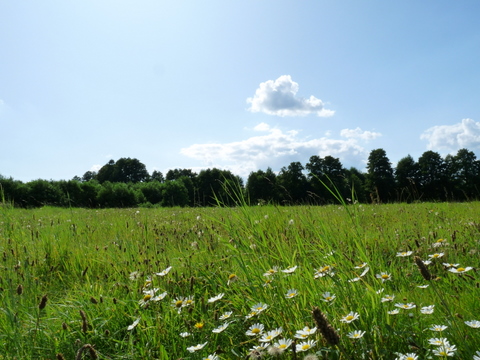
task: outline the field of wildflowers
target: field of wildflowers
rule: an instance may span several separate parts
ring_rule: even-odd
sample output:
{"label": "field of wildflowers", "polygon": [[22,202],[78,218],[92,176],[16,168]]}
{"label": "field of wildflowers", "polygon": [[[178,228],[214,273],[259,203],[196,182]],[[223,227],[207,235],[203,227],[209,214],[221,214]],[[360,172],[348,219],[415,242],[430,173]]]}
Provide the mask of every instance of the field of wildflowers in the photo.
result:
{"label": "field of wildflowers", "polygon": [[0,359],[275,359],[480,359],[480,218],[480,202],[464,203],[279,207],[269,206],[226,208],[89,210],[45,208],[29,210],[0,207]]}

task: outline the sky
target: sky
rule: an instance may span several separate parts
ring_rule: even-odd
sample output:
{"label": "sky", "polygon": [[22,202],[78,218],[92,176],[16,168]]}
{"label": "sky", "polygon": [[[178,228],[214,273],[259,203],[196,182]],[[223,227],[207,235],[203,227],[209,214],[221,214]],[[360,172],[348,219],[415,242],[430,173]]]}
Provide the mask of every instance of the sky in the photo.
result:
{"label": "sky", "polygon": [[477,0],[452,1],[316,0],[82,0],[0,1],[0,175],[26,182],[37,179],[66,180],[98,169],[109,161],[128,157],[140,160],[150,173],[178,168],[197,171],[214,167],[228,170],[246,179],[250,172],[270,168],[277,172],[292,162],[306,164],[313,155],[338,157],[343,165],[365,171],[368,155],[373,149],[384,149],[393,166],[407,154],[417,159],[428,149],[446,156],[466,147],[480,158],[480,4]]}

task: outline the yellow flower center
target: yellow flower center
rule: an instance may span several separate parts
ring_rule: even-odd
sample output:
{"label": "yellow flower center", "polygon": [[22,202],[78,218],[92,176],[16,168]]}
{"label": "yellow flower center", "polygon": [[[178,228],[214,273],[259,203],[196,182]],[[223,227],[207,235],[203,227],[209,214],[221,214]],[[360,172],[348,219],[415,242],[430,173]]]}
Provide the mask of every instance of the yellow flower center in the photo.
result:
{"label": "yellow flower center", "polygon": [[278,346],[278,348],[283,349],[287,347],[286,344],[282,344]]}
{"label": "yellow flower center", "polygon": [[319,271],[321,272],[325,272],[329,270],[330,268],[330,266],[326,266],[324,267]]}
{"label": "yellow flower center", "polygon": [[309,344],[305,344],[302,346],[302,350],[307,350],[311,347],[310,346]]}
{"label": "yellow flower center", "polygon": [[236,278],[237,276],[234,274],[230,274],[228,278],[230,280],[232,280]]}
{"label": "yellow flower center", "polygon": [[389,277],[389,275],[387,274],[383,274],[381,275],[382,279],[388,279]]}
{"label": "yellow flower center", "polygon": [[261,332],[262,331],[258,328],[254,328],[253,330],[252,328],[252,333],[257,334]]}
{"label": "yellow flower center", "polygon": [[345,317],[345,321],[346,319],[348,321],[353,319],[354,317],[351,315],[349,315]]}
{"label": "yellow flower center", "polygon": [[457,268],[457,272],[461,272],[465,271],[465,268],[459,267],[461,268]]}
{"label": "yellow flower center", "polygon": [[439,257],[439,254],[435,254],[431,257],[435,258]]}
{"label": "yellow flower center", "polygon": [[181,307],[183,305],[183,301],[181,300],[177,300],[175,303],[175,307]]}
{"label": "yellow flower center", "polygon": [[143,299],[144,302],[146,302],[150,300],[152,296],[150,294],[146,294]]}

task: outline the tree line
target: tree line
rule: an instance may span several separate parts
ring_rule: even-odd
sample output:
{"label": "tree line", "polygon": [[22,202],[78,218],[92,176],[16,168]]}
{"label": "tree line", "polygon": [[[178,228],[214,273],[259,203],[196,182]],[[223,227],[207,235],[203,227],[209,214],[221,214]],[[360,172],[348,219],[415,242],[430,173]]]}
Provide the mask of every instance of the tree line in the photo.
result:
{"label": "tree line", "polygon": [[456,154],[443,157],[435,151],[426,151],[415,161],[411,155],[401,158],[394,168],[385,151],[381,148],[370,151],[365,172],[352,167],[348,169],[343,166],[339,159],[331,156],[311,156],[308,163],[292,162],[276,173],[271,168],[250,172],[245,185],[242,178],[228,171],[215,168],[202,170],[198,174],[189,169],[171,169],[164,175],[158,171],[148,172],[144,164],[137,159],[122,158],[117,161],[111,160],[97,172],[87,171],[82,177],[76,176],[70,180],[50,181],[39,179],[25,183],[0,175],[1,198],[19,207],[38,207],[48,205],[55,206],[96,208],[111,207],[159,206],[164,207],[181,206],[200,207],[220,204],[232,206],[244,201],[249,205],[270,203],[283,205],[306,204],[327,204],[352,201],[364,203],[379,203],[425,201],[472,201],[480,198],[480,162],[472,151],[461,149]]}

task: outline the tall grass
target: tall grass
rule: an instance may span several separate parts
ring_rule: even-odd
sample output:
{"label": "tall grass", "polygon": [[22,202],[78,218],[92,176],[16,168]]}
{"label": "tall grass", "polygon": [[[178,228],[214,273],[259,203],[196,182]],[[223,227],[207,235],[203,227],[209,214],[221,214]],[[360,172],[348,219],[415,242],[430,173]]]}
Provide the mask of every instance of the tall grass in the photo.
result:
{"label": "tall grass", "polygon": [[[5,358],[40,359],[44,358],[155,359],[213,359],[233,359],[260,356],[269,359],[277,355],[271,345],[280,338],[295,340],[280,356],[286,359],[302,359],[307,353],[325,359],[402,359],[401,354],[414,353],[421,359],[435,356],[438,347],[429,343],[431,338],[444,338],[455,347],[454,357],[469,360],[480,348],[480,329],[469,327],[465,321],[480,320],[479,257],[480,224],[475,214],[480,213],[480,203],[387,205],[360,205],[353,202],[321,207],[246,206],[239,196],[236,208],[182,209],[147,209],[95,210],[46,208],[29,210],[1,207],[0,222],[0,353]],[[311,314],[317,307],[339,337],[338,344],[330,342],[318,330],[304,339],[294,338],[298,330],[318,325]],[[264,326],[264,332],[282,327],[282,333],[271,342],[259,343],[260,336],[247,336],[248,328],[257,323]],[[433,277],[426,281],[413,257],[432,262],[426,267]],[[459,264],[457,268],[474,267],[465,273],[454,274],[443,263]],[[292,351],[307,338],[316,342],[308,351]],[[351,312],[358,313],[359,318],[349,323],[341,320]],[[355,329],[366,333],[354,340],[347,336]],[[433,325],[448,326],[441,333],[428,329]],[[424,314],[421,309],[434,304],[433,314]],[[204,348],[192,352],[186,349],[204,343]],[[228,326],[221,332],[211,332],[226,322]],[[224,321],[220,317],[231,310],[232,315]],[[395,296],[393,301],[381,301],[387,295]],[[324,302],[326,291],[334,298]],[[394,304],[414,304],[404,309]],[[253,306],[260,307],[262,311],[252,311]],[[397,308],[399,314],[388,314]],[[154,298],[165,292],[163,299]],[[384,272],[385,279],[378,278]]]}

